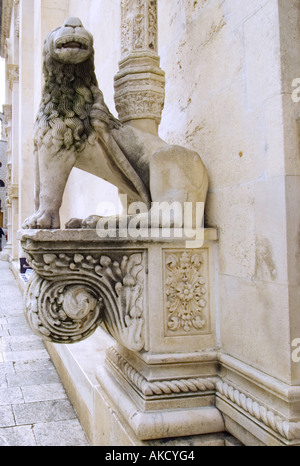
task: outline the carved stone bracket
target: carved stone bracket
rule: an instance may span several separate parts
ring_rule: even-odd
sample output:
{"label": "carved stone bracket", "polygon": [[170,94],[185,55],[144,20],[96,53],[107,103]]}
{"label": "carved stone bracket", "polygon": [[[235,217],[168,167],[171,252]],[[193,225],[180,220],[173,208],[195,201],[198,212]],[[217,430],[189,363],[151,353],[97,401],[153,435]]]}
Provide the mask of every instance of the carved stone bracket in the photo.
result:
{"label": "carved stone bracket", "polygon": [[[164,351],[166,339],[171,338],[170,342],[175,342],[174,348],[199,348],[198,336],[210,340],[213,333],[208,289],[209,285],[209,268],[208,249],[184,249],[184,241],[179,241],[178,247],[169,240],[139,240],[127,238],[99,238],[95,230],[32,230],[21,233],[21,242],[28,261],[34,272],[27,289],[25,302],[27,319],[33,330],[44,338],[57,343],[70,343],[87,338],[101,324],[106,327],[110,334],[125,347],[133,351],[150,350],[154,348]],[[149,297],[155,289],[155,296],[149,303]],[[187,344],[184,337],[188,338]]]}
{"label": "carved stone bracket", "polygon": [[28,240],[22,243],[27,256],[28,263],[35,270],[26,292],[25,303],[25,311],[27,319],[33,331],[49,341],[60,343],[71,343],[85,339],[92,334],[101,323],[106,327],[112,336],[127,347],[133,350],[141,350],[144,345],[144,304],[143,299],[145,265],[144,260],[144,252],[131,250],[124,251],[119,248],[111,249],[104,246],[95,248],[93,244],[90,250],[85,243],[84,246],[65,243],[56,244],[54,249],[52,243],[48,241],[37,242]]}

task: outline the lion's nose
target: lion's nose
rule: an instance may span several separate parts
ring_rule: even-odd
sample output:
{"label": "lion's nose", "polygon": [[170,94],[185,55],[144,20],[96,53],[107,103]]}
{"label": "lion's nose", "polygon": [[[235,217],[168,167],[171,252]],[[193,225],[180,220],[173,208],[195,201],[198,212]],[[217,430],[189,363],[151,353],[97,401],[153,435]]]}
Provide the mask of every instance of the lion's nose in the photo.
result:
{"label": "lion's nose", "polygon": [[81,20],[79,18],[75,17],[71,17],[67,18],[63,26],[66,27],[71,27],[75,28],[77,27],[81,27],[83,26]]}

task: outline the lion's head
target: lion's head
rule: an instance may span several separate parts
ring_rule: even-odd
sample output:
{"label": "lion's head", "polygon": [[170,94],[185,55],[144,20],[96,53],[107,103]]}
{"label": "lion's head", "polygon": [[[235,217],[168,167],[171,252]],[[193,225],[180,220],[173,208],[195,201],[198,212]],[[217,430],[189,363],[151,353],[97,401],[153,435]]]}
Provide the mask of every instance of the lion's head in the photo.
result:
{"label": "lion's head", "polygon": [[93,45],[93,37],[83,26],[79,18],[68,18],[62,27],[56,29],[50,32],[46,40],[46,46],[48,46],[50,55],[53,59],[65,64],[78,64],[84,62],[94,54]]}
{"label": "lion's head", "polygon": [[34,141],[36,148],[43,144],[54,152],[66,149],[79,151],[84,149],[87,140],[91,141],[101,126],[116,126],[121,123],[112,116],[104,102],[102,93],[99,89],[94,69],[94,52],[92,35],[83,27],[81,21],[77,18],[68,18],[62,27],[53,30],[47,36],[44,45],[44,62],[43,69],[45,81],[40,107],[37,116],[35,127]]}

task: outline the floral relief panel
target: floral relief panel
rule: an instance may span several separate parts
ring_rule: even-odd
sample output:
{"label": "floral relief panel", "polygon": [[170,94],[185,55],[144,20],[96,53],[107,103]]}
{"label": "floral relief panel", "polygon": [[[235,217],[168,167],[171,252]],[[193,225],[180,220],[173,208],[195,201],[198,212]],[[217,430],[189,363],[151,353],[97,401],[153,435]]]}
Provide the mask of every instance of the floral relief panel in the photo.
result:
{"label": "floral relief panel", "polygon": [[206,334],[211,333],[210,318],[209,292],[208,265],[208,249],[177,250],[164,250],[164,295],[165,327],[165,336],[193,335],[198,334]]}

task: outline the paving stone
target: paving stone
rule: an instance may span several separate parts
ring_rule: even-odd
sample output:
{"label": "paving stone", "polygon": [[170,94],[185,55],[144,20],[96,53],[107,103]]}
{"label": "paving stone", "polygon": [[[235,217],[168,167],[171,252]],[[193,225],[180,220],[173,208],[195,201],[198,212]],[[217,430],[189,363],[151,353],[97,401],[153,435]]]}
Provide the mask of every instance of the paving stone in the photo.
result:
{"label": "paving stone", "polygon": [[0,391],[0,406],[16,403],[22,403],[25,401],[24,400],[20,387],[8,387],[6,388],[1,388]]}
{"label": "paving stone", "polygon": [[8,386],[22,386],[42,384],[58,383],[60,380],[58,375],[55,370],[45,370],[43,371],[31,371],[23,372],[16,374],[7,374],[6,378]]}
{"label": "paving stone", "polygon": [[19,427],[4,428],[0,428],[0,446],[37,446],[37,445],[33,431],[33,428],[30,426],[23,426]]}
{"label": "paving stone", "polygon": [[36,424],[33,428],[37,443],[38,446],[75,446],[79,445],[84,446],[84,445],[88,446],[88,442],[86,437],[82,430],[78,420],[70,420],[68,421],[63,421],[50,423],[46,423]]}
{"label": "paving stone", "polygon": [[4,374],[15,373],[13,362],[2,362],[0,365],[0,374]]}
{"label": "paving stone", "polygon": [[49,356],[46,350],[46,349],[42,350],[24,351],[17,351],[5,352],[4,355],[4,361],[17,361],[24,360],[41,359],[45,359],[49,358]]}
{"label": "paving stone", "polygon": [[25,321],[17,316],[14,316],[10,318],[13,318],[14,320],[15,321],[4,323],[2,324],[3,328],[7,328],[8,327],[11,329],[16,328],[14,327],[20,328],[18,327],[29,329],[31,334],[32,334],[32,332],[29,327],[26,321]]}
{"label": "paving stone", "polygon": [[69,400],[55,400],[53,401],[45,401],[22,404],[13,405],[13,409],[17,425],[30,424],[41,422],[50,422],[62,420],[76,419],[76,414]]}
{"label": "paving stone", "polygon": [[4,372],[0,372],[0,388],[3,388],[7,387],[7,383],[6,374]]}
{"label": "paving stone", "polygon": [[[8,405],[4,406],[0,406],[0,428],[4,427],[8,427],[15,426],[15,422],[13,413],[12,406],[11,405]],[[1,428],[0,430],[1,432]]]}
{"label": "paving stone", "polygon": [[24,313],[21,314],[12,316],[5,317],[8,324],[24,324],[28,326],[27,320],[26,319]]}
{"label": "paving stone", "polygon": [[45,347],[42,341],[37,337],[30,335],[26,336],[16,336],[2,337],[3,342],[8,345],[10,351],[23,351],[41,349],[45,349]]}
{"label": "paving stone", "polygon": [[43,359],[33,360],[18,361],[11,363],[5,363],[8,364],[12,364],[14,369],[16,373],[21,372],[34,371],[49,370],[53,370],[54,366],[48,355],[48,358]]}
{"label": "paving stone", "polygon": [[42,340],[34,334],[28,325],[24,316],[22,296],[7,263],[0,261],[0,446],[89,446],[88,441],[51,360]]}
{"label": "paving stone", "polygon": [[67,395],[62,384],[60,383],[54,383],[50,384],[46,384],[29,386],[24,386],[21,388],[25,402],[26,403],[41,401],[46,401],[62,399],[67,399]]}
{"label": "paving stone", "polygon": [[[25,335],[32,335],[32,331],[31,330],[28,326],[22,325],[19,325],[15,326],[9,326],[9,335],[13,336],[20,335],[18,336]],[[5,327],[3,327],[4,329],[5,331]]]}

